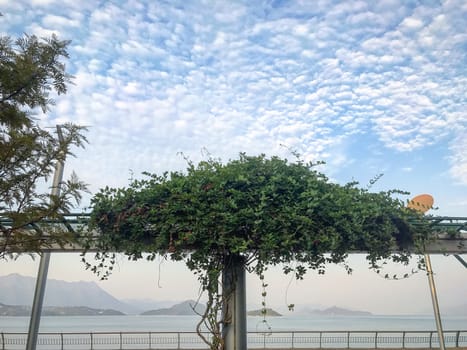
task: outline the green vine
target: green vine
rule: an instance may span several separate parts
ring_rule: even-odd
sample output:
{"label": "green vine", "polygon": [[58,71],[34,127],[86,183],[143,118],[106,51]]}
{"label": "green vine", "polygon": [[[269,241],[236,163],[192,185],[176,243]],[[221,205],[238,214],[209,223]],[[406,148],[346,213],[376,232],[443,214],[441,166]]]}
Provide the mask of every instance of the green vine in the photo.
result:
{"label": "green vine", "polygon": [[[241,258],[245,268],[261,277],[268,266],[282,264],[286,273],[293,273],[297,279],[302,279],[309,268],[323,274],[328,263],[344,263],[349,273],[351,269],[346,263],[347,254],[354,251],[366,251],[369,264],[375,268],[386,258],[405,265],[409,260],[411,247],[427,239],[430,234],[429,226],[423,223],[423,216],[406,208],[402,201],[393,197],[403,192],[397,191],[373,193],[367,188],[358,188],[356,183],[341,185],[330,182],[326,176],[316,171],[313,164],[299,161],[292,163],[277,157],[249,156],[241,153],[239,159],[224,164],[212,158],[196,165],[189,163],[186,173],[175,172],[158,175],[148,174],[145,180],[135,180],[126,188],[103,188],[92,200],[91,230],[100,232],[97,238],[89,236],[87,245],[98,251],[95,263],[86,262],[88,268],[106,278],[115,262],[114,253],[121,252],[133,260],[142,259],[144,253],[167,255],[173,260],[182,261],[198,276],[202,291],[206,292],[208,299],[206,311],[197,328],[199,334],[211,349],[223,349],[222,327],[229,321],[223,309],[231,291],[220,288],[222,274],[233,260]],[[201,333],[204,326],[212,335],[208,338]]]}
{"label": "green vine", "polygon": [[260,274],[259,276],[261,283],[261,315],[262,319],[261,320],[257,325],[257,331],[259,330],[258,327],[261,323],[262,327],[261,331],[265,334],[271,335],[271,328],[267,321],[268,308],[266,303],[267,291],[268,284],[265,282],[265,278],[264,274]]}

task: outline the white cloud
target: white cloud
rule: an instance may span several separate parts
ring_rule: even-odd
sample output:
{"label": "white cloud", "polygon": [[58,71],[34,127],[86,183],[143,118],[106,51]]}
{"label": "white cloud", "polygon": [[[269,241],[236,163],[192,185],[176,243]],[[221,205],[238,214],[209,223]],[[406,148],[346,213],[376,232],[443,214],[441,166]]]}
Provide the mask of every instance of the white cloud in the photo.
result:
{"label": "white cloud", "polygon": [[59,16],[53,15],[47,14],[49,15],[44,16],[42,20],[42,22],[45,26],[50,27],[65,27],[69,26],[74,27],[78,27],[80,24],[78,20],[68,18],[64,16]]}
{"label": "white cloud", "polygon": [[60,1],[54,0],[31,0],[31,5],[39,5],[39,6],[55,4],[59,2]]}
{"label": "white cloud", "polygon": [[418,30],[422,27],[423,27],[423,22],[421,19],[412,17],[408,17],[404,19],[400,25],[402,31],[403,30],[409,30],[413,31]]}
{"label": "white cloud", "polygon": [[232,2],[218,2],[220,3],[215,3],[214,10],[215,15],[214,16],[217,21],[227,23],[237,22],[241,17],[245,16],[246,12],[246,8],[238,3]]}
{"label": "white cloud", "polygon": [[461,184],[467,185],[467,126],[466,126],[458,130],[457,136],[451,141],[450,145],[450,149],[452,153],[450,158],[451,166],[450,172],[453,178],[457,180]]}
{"label": "white cloud", "polygon": [[34,23],[27,27],[27,33],[35,35],[40,38],[47,37],[49,37],[53,35],[56,35],[60,37],[62,36],[62,32],[59,30],[54,29],[50,29],[43,27],[38,24]]}

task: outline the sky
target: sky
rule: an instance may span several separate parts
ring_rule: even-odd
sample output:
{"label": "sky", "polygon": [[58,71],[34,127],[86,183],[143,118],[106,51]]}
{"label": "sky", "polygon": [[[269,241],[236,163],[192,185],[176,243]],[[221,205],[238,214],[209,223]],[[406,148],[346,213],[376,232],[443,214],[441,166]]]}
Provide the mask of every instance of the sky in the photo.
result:
{"label": "sky", "polygon": [[[24,33],[71,39],[67,69],[75,78],[66,95],[55,97],[56,104],[47,114],[35,113],[40,125],[47,126],[70,122],[89,127],[87,148],[74,150],[76,157],[66,160],[66,177],[74,170],[94,194],[104,186],[122,187],[145,171],[155,173],[186,168],[186,158],[196,162],[211,156],[225,160],[237,158],[239,153],[276,155],[292,159],[292,152],[298,152],[304,160],[327,162],[321,169],[333,181],[341,183],[357,180],[365,187],[374,176],[385,174],[372,188],[376,191],[397,188],[411,192],[404,200],[421,193],[433,194],[437,209],[432,215],[467,216],[467,3],[463,0],[437,1],[390,0],[372,1],[146,1],[0,0],[0,34],[16,37]],[[349,278],[340,267],[332,267],[325,277],[312,275],[297,285],[294,281],[286,294],[288,282],[277,269],[271,272],[278,296],[270,298],[277,305],[285,296],[295,295],[296,302],[347,306],[377,312],[400,312],[429,310],[431,306],[426,276],[421,273],[405,281],[385,281],[366,269],[363,257],[355,256],[351,260],[359,269]],[[126,263],[122,257],[121,270],[101,285],[117,297],[185,298],[198,292],[194,278],[183,266],[165,262],[161,270],[165,287],[157,288],[158,264]],[[452,257],[436,256],[433,263],[442,289],[440,299],[451,306],[461,303],[467,293],[467,271]],[[95,280],[90,272],[84,271],[77,255],[60,254],[53,258],[49,277],[68,280]],[[0,262],[0,275],[14,272],[35,275],[38,263],[24,256],[15,262]],[[255,300],[259,283],[251,278],[250,302]],[[85,197],[79,211],[89,206],[90,195]],[[140,285],[151,275],[150,288]],[[190,287],[180,289],[177,285],[181,280]]]}

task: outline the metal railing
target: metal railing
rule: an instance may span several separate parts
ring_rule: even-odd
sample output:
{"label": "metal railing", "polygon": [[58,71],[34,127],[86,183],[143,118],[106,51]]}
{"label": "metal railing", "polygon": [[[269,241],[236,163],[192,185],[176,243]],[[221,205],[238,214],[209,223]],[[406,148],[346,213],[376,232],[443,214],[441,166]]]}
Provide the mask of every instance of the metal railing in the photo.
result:
{"label": "metal railing", "polygon": [[[434,348],[439,347],[437,331],[277,331],[268,333],[260,332],[248,332],[248,349],[344,349],[361,348],[376,349],[394,348],[407,349]],[[39,333],[37,344],[37,349],[50,350],[122,350],[199,349],[207,348],[196,332],[103,332],[69,333]],[[27,333],[0,332],[0,350],[20,350],[25,349],[27,340]],[[467,347],[467,330],[459,330],[457,331],[445,331],[444,336],[446,347],[457,348]]]}

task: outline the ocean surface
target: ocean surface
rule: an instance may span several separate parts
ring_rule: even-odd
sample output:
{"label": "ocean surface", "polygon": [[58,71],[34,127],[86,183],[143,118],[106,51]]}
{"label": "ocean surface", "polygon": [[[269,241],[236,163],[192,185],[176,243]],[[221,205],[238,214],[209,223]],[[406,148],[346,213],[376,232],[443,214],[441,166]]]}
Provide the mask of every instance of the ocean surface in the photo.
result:
{"label": "ocean surface", "polygon": [[[378,316],[371,316],[292,316],[268,317],[265,324],[261,317],[248,317],[248,331],[254,331],[265,332],[270,327],[272,332],[283,331],[345,331],[349,330],[358,331],[429,331],[436,330],[436,324],[433,316]],[[199,316],[149,316],[133,315],[131,316],[56,316],[42,317],[39,332],[138,332],[162,332],[166,331],[183,332],[194,332]],[[0,332],[28,332],[29,317],[8,317],[0,316]],[[442,317],[443,330],[467,330],[467,315],[465,316],[458,316]]]}

